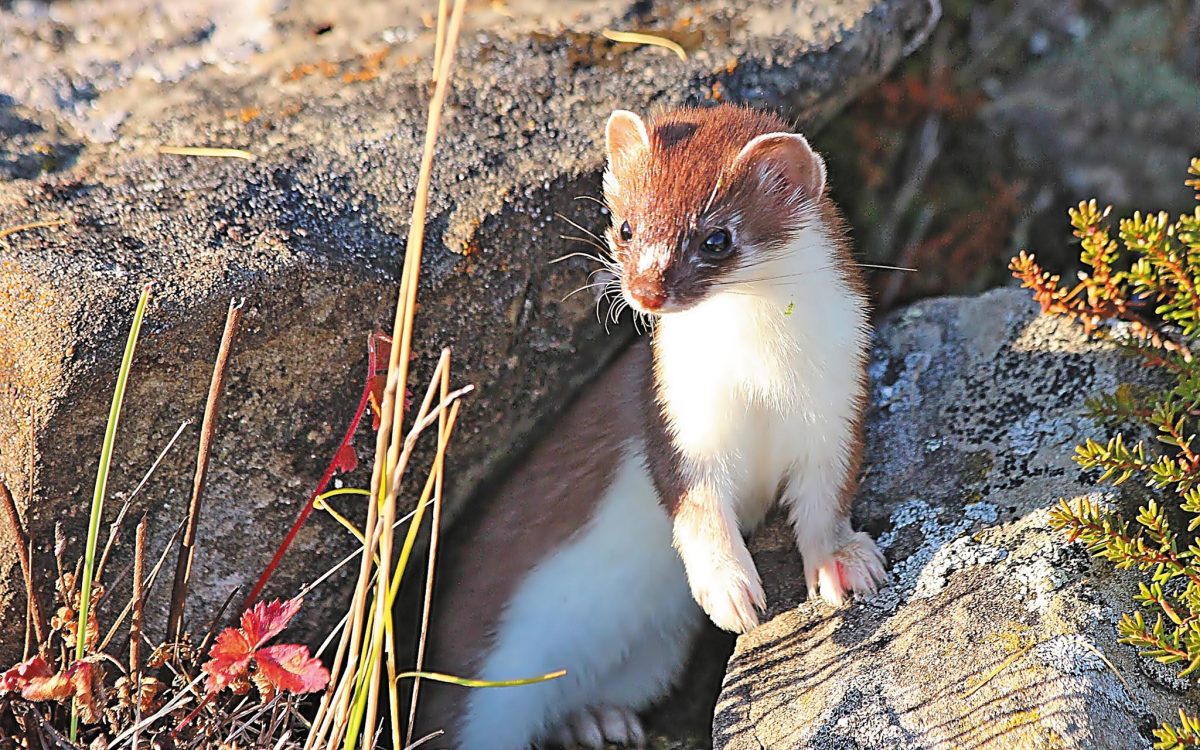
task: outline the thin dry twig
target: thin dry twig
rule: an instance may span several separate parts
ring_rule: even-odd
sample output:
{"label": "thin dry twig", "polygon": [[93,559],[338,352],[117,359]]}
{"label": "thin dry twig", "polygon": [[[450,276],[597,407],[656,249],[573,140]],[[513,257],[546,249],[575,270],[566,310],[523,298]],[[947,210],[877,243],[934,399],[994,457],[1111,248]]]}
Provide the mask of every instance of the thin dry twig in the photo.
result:
{"label": "thin dry twig", "polygon": [[964,694],[963,698],[966,699],[972,696],[1007,668],[1028,653],[1038,643],[1032,643],[1007,657],[996,667],[983,676],[981,680]]}
{"label": "thin dry twig", "polygon": [[227,158],[237,158],[247,160],[253,160],[257,157],[252,153],[241,149],[212,147],[166,146],[161,146],[157,148],[160,154],[173,155],[206,157]]}
{"label": "thin dry twig", "polygon": [[34,229],[55,227],[64,225],[69,222],[63,218],[58,220],[53,220],[29,222],[8,227],[0,230],[0,245],[6,248],[10,247],[5,239],[7,237],[22,232]]}
{"label": "thin dry twig", "polygon": [[225,378],[233,338],[242,314],[244,299],[230,303],[209,389],[203,418],[191,499],[185,532],[180,547],[172,592],[167,629],[167,637],[177,642],[182,635],[183,616],[191,574],[199,515],[202,503],[202,496]]}
{"label": "thin dry twig", "polygon": [[606,39],[616,42],[660,47],[672,51],[680,60],[687,61],[687,54],[683,47],[674,41],[658,35],[639,32],[625,32],[608,29],[603,29],[602,34]]}
{"label": "thin dry twig", "polygon": [[[95,576],[96,580],[102,580],[107,561],[112,548],[119,537],[122,523],[133,501],[167,455],[187,426],[191,425],[191,420],[184,420],[141,479],[134,489],[125,500],[119,512],[109,528],[109,535],[97,566]],[[105,595],[109,594],[106,590]]]}
{"label": "thin dry twig", "polygon": [[32,547],[30,540],[22,524],[14,501],[6,484],[0,480],[0,505],[9,525],[12,537],[16,547],[25,585],[27,597],[27,606],[30,612],[39,652],[45,643],[46,637],[46,623],[43,610],[34,583],[30,551]]}
{"label": "thin dry twig", "polygon": [[[426,578],[418,647],[414,669],[418,672],[423,670],[429,623],[430,619],[434,579],[440,534],[441,503],[443,491],[444,465],[441,459],[448,447],[449,433],[447,426],[447,416],[444,410],[439,410],[438,455],[432,473],[435,482]],[[412,747],[416,716],[421,681],[418,676],[413,682],[409,711],[405,746]],[[444,403],[449,399],[449,366],[442,372],[441,385],[441,398]]]}

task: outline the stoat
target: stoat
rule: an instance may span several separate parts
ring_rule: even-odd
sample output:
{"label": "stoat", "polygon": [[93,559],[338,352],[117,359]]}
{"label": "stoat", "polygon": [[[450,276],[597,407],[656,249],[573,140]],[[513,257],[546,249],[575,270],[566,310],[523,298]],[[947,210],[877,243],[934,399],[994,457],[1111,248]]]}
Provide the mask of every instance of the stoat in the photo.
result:
{"label": "stoat", "polygon": [[632,112],[615,111],[607,122],[604,191],[613,222],[607,234],[620,299],[652,323],[652,334],[636,342],[576,403],[476,514],[460,528],[438,582],[428,668],[488,680],[505,680],[567,669],[566,677],[531,686],[471,689],[427,684],[422,688],[422,728],[447,731],[433,746],[478,750],[523,750],[531,746],[644,746],[645,736],[637,714],[666,693],[684,666],[688,648],[705,614],[726,631],[753,629],[766,602],[760,580],[743,538],[777,501],[784,503],[793,526],[811,594],[840,605],[849,591],[872,592],[885,578],[882,557],[870,537],[851,528],[850,513],[861,452],[869,305],[837,211],[826,194],[826,166],[803,138],[772,114],[733,106],[672,111],[645,122]]}

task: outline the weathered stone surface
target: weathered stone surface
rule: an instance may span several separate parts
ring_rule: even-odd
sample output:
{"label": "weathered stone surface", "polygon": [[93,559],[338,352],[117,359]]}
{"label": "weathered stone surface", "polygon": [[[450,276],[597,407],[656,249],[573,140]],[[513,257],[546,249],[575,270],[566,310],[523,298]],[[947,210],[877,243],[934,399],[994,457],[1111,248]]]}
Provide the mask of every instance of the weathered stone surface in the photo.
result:
{"label": "weathered stone surface", "polygon": [[1132,648],[1116,644],[1115,622],[1132,605],[1133,579],[1091,559],[1047,527],[1048,510],[1061,498],[1089,493],[1108,502],[1129,504],[1071,462],[1073,447],[1082,436],[1103,434],[1082,415],[1083,398],[1143,374],[1109,345],[1088,341],[1069,322],[1040,316],[1025,292],[1009,289],[972,297],[921,302],[892,316],[881,326],[871,369],[873,390],[866,472],[859,498],[858,523],[877,536],[889,562],[891,583],[876,596],[837,611],[815,602],[798,603],[803,573],[785,524],[775,519],[753,544],[774,617],[738,641],[716,710],[714,747],[726,750],[804,748],[1149,748],[1153,716],[1170,717],[1185,701],[1194,706],[1200,691],[1140,658]]}
{"label": "weathered stone surface", "polygon": [[[198,620],[257,576],[335,445],[362,382],[366,333],[389,325],[424,125],[430,29],[420,20],[424,4],[117,0],[101,4],[18,0],[0,7],[0,227],[62,219],[65,225],[9,234],[0,245],[0,415],[0,469],[26,514],[44,567],[56,520],[79,543],[116,366],[138,288],[152,280],[157,290],[136,362],[117,446],[109,517],[183,419],[198,420],[225,306],[231,297],[247,297],[244,325],[235,349],[208,485],[190,612]],[[598,195],[599,129],[612,107],[647,109],[719,97],[784,108],[808,124],[818,123],[900,57],[931,21],[929,0],[848,0],[840,3],[708,0],[682,8],[589,2],[512,4],[513,19],[473,6],[447,111],[434,181],[416,350],[415,381],[419,383],[442,345],[454,347],[456,380],[480,386],[460,420],[452,451],[453,505],[508,458],[622,340],[598,326],[587,294],[563,298],[587,279],[588,262],[547,263],[580,247],[559,237],[574,232],[559,213],[595,230],[604,222],[595,204],[575,197]],[[187,506],[196,433],[194,425],[139,496],[131,514],[150,513],[152,555],[157,555]],[[289,595],[351,546],[339,526],[317,517],[302,534],[271,591]],[[673,27],[698,35],[686,63],[661,50],[597,42],[601,28]],[[15,556],[5,543],[0,552],[0,621],[17,622],[22,606]],[[344,600],[338,577],[308,598],[308,623],[321,627]],[[158,155],[163,144],[247,148],[255,161]],[[0,656],[10,657],[17,640],[5,637]],[[162,585],[149,622],[160,621]],[[120,571],[125,543],[109,570]],[[346,483],[364,484],[362,469]]]}
{"label": "weathered stone surface", "polygon": [[[1192,207],[1189,193],[1181,188],[1190,158],[1200,152],[1200,8],[1185,4],[1168,11],[1163,5],[1129,2],[1113,4],[1095,15],[1111,17],[1101,24],[1087,12],[1067,11],[1058,3],[1047,6],[1040,16],[1062,21],[1074,42],[1044,60],[1015,76],[984,109],[984,116],[1001,137],[1011,140],[1017,157],[1029,171],[1053,173],[1076,201],[1090,198],[1145,211],[1187,211]],[[1034,33],[1028,42],[1032,50],[1049,45],[1050,34],[1043,30]]]}

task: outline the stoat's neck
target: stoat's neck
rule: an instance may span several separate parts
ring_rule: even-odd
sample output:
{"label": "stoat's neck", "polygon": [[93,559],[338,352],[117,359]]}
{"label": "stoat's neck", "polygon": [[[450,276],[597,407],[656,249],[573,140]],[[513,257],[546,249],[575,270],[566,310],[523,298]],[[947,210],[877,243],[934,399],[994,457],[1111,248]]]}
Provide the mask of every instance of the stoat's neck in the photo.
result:
{"label": "stoat's neck", "polygon": [[829,372],[826,363],[856,358],[865,345],[866,303],[845,276],[845,260],[825,232],[816,228],[802,231],[787,250],[762,263],[740,270],[727,286],[688,311],[663,316],[657,325],[654,342],[657,386],[660,398],[695,403],[704,389],[714,398],[727,389],[737,390],[749,401],[782,406],[804,396],[813,378]]}

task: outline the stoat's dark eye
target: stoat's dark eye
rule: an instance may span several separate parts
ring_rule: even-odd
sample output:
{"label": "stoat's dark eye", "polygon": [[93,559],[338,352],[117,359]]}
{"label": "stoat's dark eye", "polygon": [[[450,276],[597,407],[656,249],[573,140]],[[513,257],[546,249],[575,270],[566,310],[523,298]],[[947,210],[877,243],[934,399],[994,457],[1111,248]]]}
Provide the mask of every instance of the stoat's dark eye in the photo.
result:
{"label": "stoat's dark eye", "polygon": [[619,230],[619,236],[624,241],[629,241],[632,239],[633,235],[632,229],[628,221],[625,221],[621,226]]}
{"label": "stoat's dark eye", "polygon": [[710,232],[701,243],[701,250],[707,255],[714,257],[723,257],[728,254],[732,246],[732,241],[730,233],[724,229],[717,229]]}

